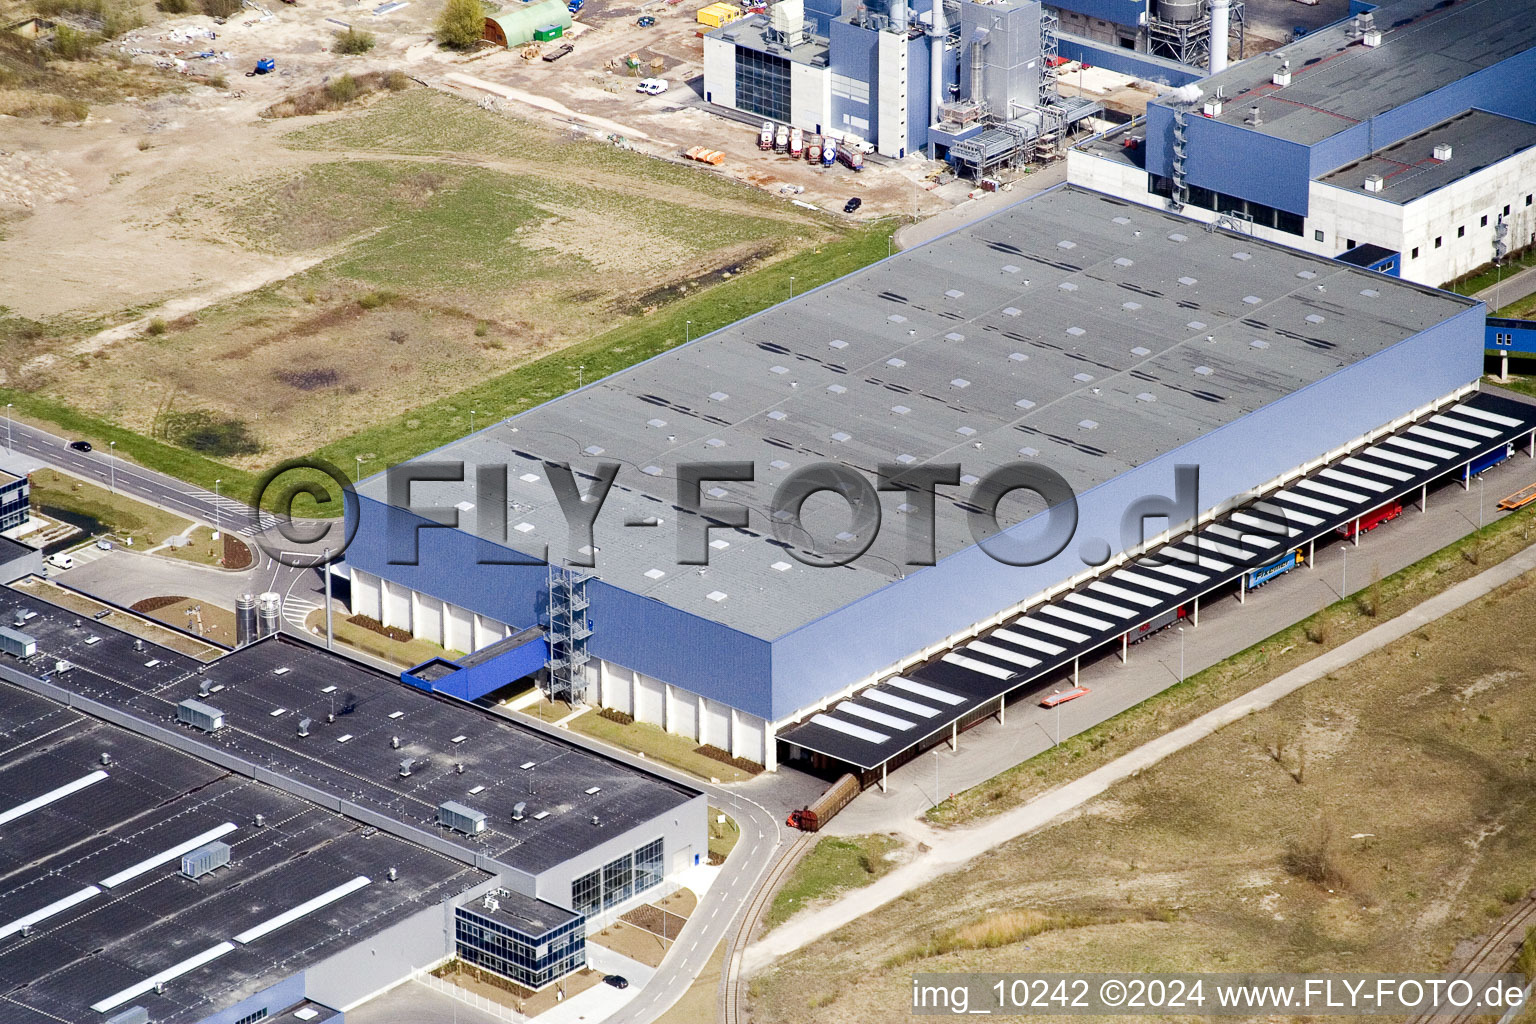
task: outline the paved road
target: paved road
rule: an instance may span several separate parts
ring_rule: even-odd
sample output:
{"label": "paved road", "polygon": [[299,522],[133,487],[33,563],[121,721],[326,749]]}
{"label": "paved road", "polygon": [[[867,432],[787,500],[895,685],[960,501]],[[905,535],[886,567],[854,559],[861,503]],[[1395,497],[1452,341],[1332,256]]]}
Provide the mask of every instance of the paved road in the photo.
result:
{"label": "paved road", "polygon": [[1495,313],[1501,308],[1517,301],[1536,291],[1536,266],[1510,274],[1495,285],[1478,292],[1474,297],[1486,303],[1491,313]]}
{"label": "paved road", "polygon": [[234,498],[198,488],[152,470],[146,469],[116,455],[109,449],[99,449],[85,454],[69,448],[69,440],[21,422],[8,422],[6,427],[10,450],[39,459],[58,468],[169,510],[247,537],[254,535],[257,529],[253,511],[248,505]]}
{"label": "paved road", "polygon": [[1322,655],[1077,779],[977,826],[936,835],[929,842],[931,849],[867,887],[856,890],[823,909],[803,913],[763,938],[746,952],[749,972],[826,935],[944,873],[959,869],[990,849],[1045,826],[1077,810],[1120,781],[1151,766],[1170,755],[1332,673],[1483,596],[1536,567],[1536,547],[1532,547]]}

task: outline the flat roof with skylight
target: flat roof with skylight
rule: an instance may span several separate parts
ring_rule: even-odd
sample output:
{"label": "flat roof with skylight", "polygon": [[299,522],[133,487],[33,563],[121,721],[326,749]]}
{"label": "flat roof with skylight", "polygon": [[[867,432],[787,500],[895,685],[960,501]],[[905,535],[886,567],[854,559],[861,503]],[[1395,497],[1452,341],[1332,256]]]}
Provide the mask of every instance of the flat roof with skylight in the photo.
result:
{"label": "flat roof with skylight", "polygon": [[[416,483],[412,503],[458,509],[460,531],[480,530],[471,490],[477,465],[509,464],[505,545],[532,556],[565,557],[568,527],[548,483],[544,460],[565,461],[589,476],[601,461],[621,466],[597,523],[596,573],[604,582],[759,638],[774,639],[905,578],[903,530],[883,529],[873,547],[849,566],[833,570],[803,566],[769,532],[773,490],[793,470],[831,459],[872,477],[877,464],[963,463],[962,489],[1002,464],[1035,459],[1057,470],[1080,494],[1472,308],[1470,301],[1070,186],[1053,190],[444,447],[428,458],[466,463],[466,483]],[[678,464],[706,460],[742,460],[755,465],[755,481],[706,484],[703,501],[750,508],[749,528],[712,530],[707,568],[677,564]],[[974,545],[960,491],[941,490],[936,539],[939,559]],[[818,536],[846,526],[847,506],[832,502]],[[361,494],[385,502],[384,476],[363,482]],[[887,523],[901,515],[899,495],[881,496]],[[1022,502],[1019,519],[1040,509]],[[662,529],[625,527],[648,520]]]}

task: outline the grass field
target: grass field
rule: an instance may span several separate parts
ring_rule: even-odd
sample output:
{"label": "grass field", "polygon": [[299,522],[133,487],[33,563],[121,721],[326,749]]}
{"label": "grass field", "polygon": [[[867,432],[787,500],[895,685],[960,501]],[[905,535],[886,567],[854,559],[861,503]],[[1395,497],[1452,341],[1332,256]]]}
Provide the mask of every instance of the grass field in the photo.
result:
{"label": "grass field", "polygon": [[1492,523],[1457,542],[1271,636],[1260,643],[1169,688],[1129,710],[1064,740],[1059,746],[1013,766],[985,782],[945,800],[926,813],[930,823],[946,826],[964,824],[1010,809],[1047,790],[1078,777],[1319,655],[1528,546],[1535,509],[1529,508]]}
{"label": "grass field", "polygon": [[824,837],[800,860],[775,896],[764,918],[764,930],[772,929],[815,902],[869,884],[888,872],[896,863],[892,856],[902,845],[898,839],[881,834],[847,837]]}
{"label": "grass field", "polygon": [[[733,766],[696,752],[697,741],[665,731],[657,726],[640,722],[625,724],[613,721],[592,711],[570,720],[569,729],[609,743],[622,749],[638,753],[703,779],[713,778],[726,782],[742,781],[752,776]],[[534,708],[525,713],[534,714]]]}
{"label": "grass field", "polygon": [[[189,180],[184,215],[248,249],[308,265],[290,277],[167,323],[163,330],[104,343],[79,341],[102,323],[12,323],[19,340],[0,361],[7,385],[0,393],[20,417],[96,442],[116,441],[123,456],[204,487],[222,477],[224,494],[250,499],[257,470],[290,456],[319,455],[346,471],[374,472],[457,437],[496,418],[505,417],[776,303],[795,291],[806,290],[884,257],[892,224],[854,229],[714,175],[495,114],[432,90],[414,89],[282,137],[293,149],[263,177]],[[237,441],[193,437],[182,425],[188,417],[210,419]]]}
{"label": "grass field", "polygon": [[49,468],[43,468],[30,473],[32,503],[36,506],[62,509],[95,518],[121,540],[132,539],[132,546],[140,550],[157,545],[191,527],[192,523],[184,518]]}
{"label": "grass field", "polygon": [[[413,667],[436,657],[454,658],[459,652],[446,651],[439,645],[427,640],[396,641],[370,629],[348,622],[345,615],[333,613],[332,628],[334,637],[339,642],[368,653],[402,667]],[[324,608],[309,613],[305,626],[313,632],[317,629],[323,637],[324,627]]]}
{"label": "grass field", "polygon": [[1516,628],[1536,599],[1536,578],[1527,576],[1111,788],[1077,817],[1009,843],[785,959],[754,980],[751,1018],[763,1024],[814,1019],[823,1024],[911,1020],[911,974],[932,971],[1411,971],[1444,969],[1461,941],[1486,931],[1536,880],[1536,737],[1527,712],[1536,695],[1536,633]]}
{"label": "grass field", "polygon": [[[736,821],[716,807],[710,807],[708,827],[709,835],[708,845],[711,863],[722,863],[735,847],[740,837],[740,827]],[[717,819],[724,817],[723,824]]]}

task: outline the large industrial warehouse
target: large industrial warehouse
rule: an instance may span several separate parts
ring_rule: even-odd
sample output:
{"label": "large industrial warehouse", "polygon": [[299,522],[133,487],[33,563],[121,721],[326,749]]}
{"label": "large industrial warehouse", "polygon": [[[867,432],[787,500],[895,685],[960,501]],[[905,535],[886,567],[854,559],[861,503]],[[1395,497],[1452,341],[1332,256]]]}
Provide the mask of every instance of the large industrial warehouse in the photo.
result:
{"label": "large industrial warehouse", "polygon": [[664,883],[707,853],[705,795],[293,640],[273,636],[204,663],[20,592],[10,591],[4,612],[36,647],[30,655],[0,657],[0,725],[11,747],[0,769],[0,814],[8,881],[0,906],[5,1021],[163,1020],[222,1024],[263,1019],[323,1020],[454,956],[534,990],[586,964],[587,930],[662,892]]}
{"label": "large industrial warehouse", "polygon": [[[819,752],[864,769],[896,760],[929,734],[898,714],[860,724],[827,710],[880,684],[922,692],[912,673],[938,658],[962,692],[913,714],[950,724],[1048,665],[1022,649],[1009,658],[952,649],[1034,608],[1084,595],[1137,558],[1199,525],[1362,453],[1388,433],[1420,429],[1456,440],[1414,439],[1384,476],[1318,483],[1269,528],[1301,542],[1433,478],[1457,472],[1486,450],[1524,440],[1531,426],[1518,410],[1480,408],[1453,416],[1465,431],[1416,424],[1468,405],[1481,370],[1482,306],[1457,297],[1071,186],[1046,193],[461,440],[421,459],[406,509],[390,506],[385,474],[362,483],[357,537],[348,552],[355,610],[461,650],[533,625],[552,625],[553,671],[583,697],[766,765]],[[818,568],[774,534],[773,493],[792,472],[831,461],[873,482],[879,465],[960,464],[959,486],[939,486],[935,565],[909,564],[910,493],[882,493],[878,533],[866,490],[857,527],[844,500],[823,493],[806,503],[803,521],[820,543],[870,548],[846,566]],[[1050,467],[1077,493],[1077,529],[1062,552],[1037,565],[1009,565],[991,558],[969,531],[977,480],[1010,463]],[[568,530],[545,463],[571,463],[585,492],[607,462],[617,466],[590,545]],[[679,465],[705,461],[750,463],[755,480],[708,480],[699,488],[709,529],[706,566],[679,555],[698,523],[679,496]],[[1131,583],[1134,592],[1059,650],[1132,630],[1170,595]],[[1225,556],[1206,547],[1192,583],[1230,583],[1274,544],[1228,541]],[[1008,539],[1040,539],[1042,502],[1003,501]],[[1198,498],[1170,517],[1178,465],[1199,466]],[[856,737],[862,728],[884,752],[876,759],[832,748],[827,732]],[[574,576],[550,568],[548,559],[594,563]],[[744,509],[745,526],[719,527]]]}
{"label": "large industrial warehouse", "polygon": [[1069,152],[1069,178],[1075,184],[1208,220],[1222,219],[1250,233],[1328,257],[1366,249],[1372,266],[1413,281],[1440,286],[1536,241],[1532,176],[1536,161],[1536,26],[1526,6],[1498,0],[1404,0],[1317,31],[1150,103],[1145,117],[1079,145]]}

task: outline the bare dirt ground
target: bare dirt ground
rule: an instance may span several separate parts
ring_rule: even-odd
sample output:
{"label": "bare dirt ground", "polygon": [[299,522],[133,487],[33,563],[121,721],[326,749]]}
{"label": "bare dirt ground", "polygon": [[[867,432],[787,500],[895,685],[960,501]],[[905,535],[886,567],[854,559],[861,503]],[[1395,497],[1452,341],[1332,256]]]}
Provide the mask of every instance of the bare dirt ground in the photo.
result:
{"label": "bare dirt ground", "polygon": [[1117,785],[1075,818],[992,851],[968,868],[908,896],[780,962],[752,982],[752,1018],[760,1022],[907,1020],[912,973],[936,971],[1407,971],[1453,969],[1533,886],[1531,780],[1536,770],[1536,738],[1525,712],[1536,693],[1536,637],[1507,627],[1529,615],[1536,579],[1529,575]]}
{"label": "bare dirt ground", "polygon": [[[261,448],[259,454],[217,453],[240,466],[306,452],[395,413],[641,315],[682,284],[751,268],[837,237],[848,196],[865,200],[857,219],[930,213],[965,197],[952,188],[935,195],[924,160],[826,170],[757,149],[757,128],[706,114],[696,92],[703,50],[691,5],[645,4],[661,25],[637,28],[638,6],[591,0],[571,37],[576,50],[560,62],[526,61],[515,51],[444,52],[430,38],[438,0],[417,0],[384,16],[349,0],[305,0],[245,10],[221,24],[203,15],[167,17],[143,6],[150,23],[101,46],[101,54],[175,85],[174,91],[93,106],[79,125],[0,116],[0,331],[0,385],[44,392],[95,416],[159,437],[168,414],[204,411],[243,422]],[[275,120],[260,116],[273,103],[347,73],[398,70],[420,83],[404,93],[374,95],[341,112]],[[374,34],[376,48],[359,58],[330,53],[333,35],[349,25]],[[720,168],[684,163],[680,152],[699,143],[728,153]],[[632,88],[641,74],[667,77],[670,92],[647,98]],[[261,56],[277,60],[274,74],[246,77]]]}

